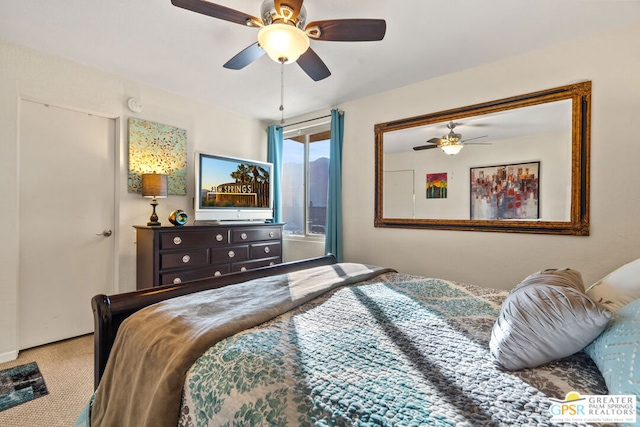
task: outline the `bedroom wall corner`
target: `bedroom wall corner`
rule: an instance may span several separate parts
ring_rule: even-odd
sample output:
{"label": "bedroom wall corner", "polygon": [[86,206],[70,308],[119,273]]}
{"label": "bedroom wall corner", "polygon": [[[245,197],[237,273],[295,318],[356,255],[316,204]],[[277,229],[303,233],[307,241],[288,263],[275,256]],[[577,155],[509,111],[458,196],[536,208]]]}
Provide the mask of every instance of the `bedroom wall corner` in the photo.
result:
{"label": "bedroom wall corner", "polygon": [[[133,116],[187,129],[188,145],[188,196],[171,196],[160,201],[158,215],[165,224],[171,210],[181,208],[192,215],[193,179],[193,150],[205,150],[248,158],[266,159],[266,136],[263,123],[253,118],[187,99],[174,94],[57,57],[48,55],[23,47],[0,41],[0,54],[3,64],[0,68],[0,139],[4,153],[0,158],[0,198],[2,202],[4,227],[0,227],[0,269],[3,273],[3,280],[0,284],[0,358],[16,358],[18,342],[17,334],[19,286],[19,234],[18,165],[19,147],[19,98],[23,96],[57,105],[91,111],[119,119],[118,143],[116,206],[118,210],[115,229],[116,245],[116,269],[118,273],[114,293],[135,290],[135,234],[132,226],[147,222],[151,211],[148,202],[137,194],[127,193],[128,138],[127,133],[127,118]],[[138,97],[144,105],[143,113],[137,115],[127,109],[126,102],[130,96]]]}
{"label": "bedroom wall corner", "polygon": [[[238,114],[200,103],[166,92],[130,81],[125,81],[125,93],[131,93],[144,102],[144,114],[136,114],[126,111],[125,116],[132,116],[185,129],[187,133],[188,146],[187,159],[187,196],[171,195],[167,198],[159,200],[157,212],[160,221],[164,226],[169,225],[168,216],[174,209],[181,209],[188,213],[188,224],[192,224],[194,219],[193,199],[194,195],[194,151],[198,150],[266,161],[266,138],[265,127],[260,121],[242,116]],[[119,213],[121,217],[119,223],[124,225],[120,235],[120,259],[119,292],[136,290],[136,274],[135,231],[132,225],[145,225],[150,215],[150,204],[138,194],[127,192],[128,138],[125,119],[123,126],[123,148],[120,158],[120,188],[122,204]]]}
{"label": "bedroom wall corner", "polygon": [[[635,136],[640,133],[640,123],[636,118],[640,104],[640,23],[630,26],[444,76],[341,105],[348,114],[345,121],[343,198],[345,259],[352,262],[361,262],[393,267],[403,272],[506,289],[510,289],[531,273],[546,268],[572,267],[582,273],[585,284],[589,285],[624,263],[640,257],[640,195],[633,184],[636,180],[636,159],[640,157],[640,147]],[[378,228],[373,227],[374,207],[374,124],[449,109],[560,86],[586,80],[593,81],[591,142],[590,211],[591,235],[586,237],[524,234]],[[613,139],[611,134],[621,130],[626,137]]]}

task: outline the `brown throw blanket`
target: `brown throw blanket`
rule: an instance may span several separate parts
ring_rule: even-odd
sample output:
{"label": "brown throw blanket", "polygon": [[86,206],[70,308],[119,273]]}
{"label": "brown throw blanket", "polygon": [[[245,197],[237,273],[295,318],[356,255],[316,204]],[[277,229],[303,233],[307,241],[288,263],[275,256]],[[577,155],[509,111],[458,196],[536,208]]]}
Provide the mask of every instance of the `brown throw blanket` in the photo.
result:
{"label": "brown throw blanket", "polygon": [[119,330],[103,376],[97,390],[91,416],[91,427],[148,427],[177,426],[182,388],[187,371],[202,354],[215,343],[238,332],[265,322],[312,299],[336,287],[369,279],[392,270],[360,264],[341,263],[286,274],[258,279],[239,284],[171,299],[143,309],[123,322]]}

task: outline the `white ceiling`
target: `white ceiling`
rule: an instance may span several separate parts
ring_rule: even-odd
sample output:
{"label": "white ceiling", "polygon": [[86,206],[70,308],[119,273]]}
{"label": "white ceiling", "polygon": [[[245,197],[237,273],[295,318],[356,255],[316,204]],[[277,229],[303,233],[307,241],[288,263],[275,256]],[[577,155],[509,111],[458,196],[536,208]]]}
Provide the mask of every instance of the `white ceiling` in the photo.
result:
{"label": "white ceiling", "polygon": [[[461,134],[462,141],[471,141],[469,143],[492,144],[498,141],[537,135],[565,132],[568,136],[569,144],[571,139],[572,107],[572,102],[570,99],[487,114],[470,117],[465,117],[454,120],[456,133]],[[384,133],[384,153],[411,151],[414,146],[425,145],[430,138],[440,138],[449,133],[446,122],[414,127]]]}
{"label": "white ceiling", "polygon": [[[311,42],[313,48],[332,72],[331,77],[315,83],[295,64],[285,65],[285,116],[291,117],[333,106],[366,96],[592,34],[627,25],[640,20],[640,0],[312,0],[306,0],[307,21],[343,18],[384,18],[388,24],[385,40],[378,42]],[[56,55],[197,100],[260,119],[274,121],[280,120],[280,65],[264,56],[241,71],[226,70],[221,66],[238,52],[256,41],[257,30],[174,7],[169,0],[0,0],[0,39]],[[261,0],[216,0],[220,4],[256,16],[260,15]]]}

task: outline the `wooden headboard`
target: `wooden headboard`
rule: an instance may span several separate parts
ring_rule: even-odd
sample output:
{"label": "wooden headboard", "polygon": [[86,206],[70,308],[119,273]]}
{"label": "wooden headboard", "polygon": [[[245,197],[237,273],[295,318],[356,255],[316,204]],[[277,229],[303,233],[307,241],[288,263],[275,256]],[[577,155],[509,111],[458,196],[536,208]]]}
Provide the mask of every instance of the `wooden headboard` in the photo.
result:
{"label": "wooden headboard", "polygon": [[288,263],[220,276],[177,285],[167,285],[107,296],[103,294],[97,295],[91,299],[94,318],[94,386],[96,389],[103,373],[119,327],[125,319],[140,309],[164,300],[197,292],[231,285],[262,277],[272,276],[324,265],[331,265],[337,262],[333,255]]}

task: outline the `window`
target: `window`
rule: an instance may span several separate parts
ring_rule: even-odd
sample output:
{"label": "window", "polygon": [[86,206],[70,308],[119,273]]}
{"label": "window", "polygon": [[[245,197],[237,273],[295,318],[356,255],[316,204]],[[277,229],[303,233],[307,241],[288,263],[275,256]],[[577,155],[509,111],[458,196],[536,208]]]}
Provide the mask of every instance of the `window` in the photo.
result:
{"label": "window", "polygon": [[306,133],[298,131],[294,131],[284,135],[282,159],[283,164],[282,183],[282,204],[285,235],[291,236],[320,237],[324,238],[325,234],[329,176],[330,131],[326,130],[319,131],[316,127],[314,132],[310,131]]}

